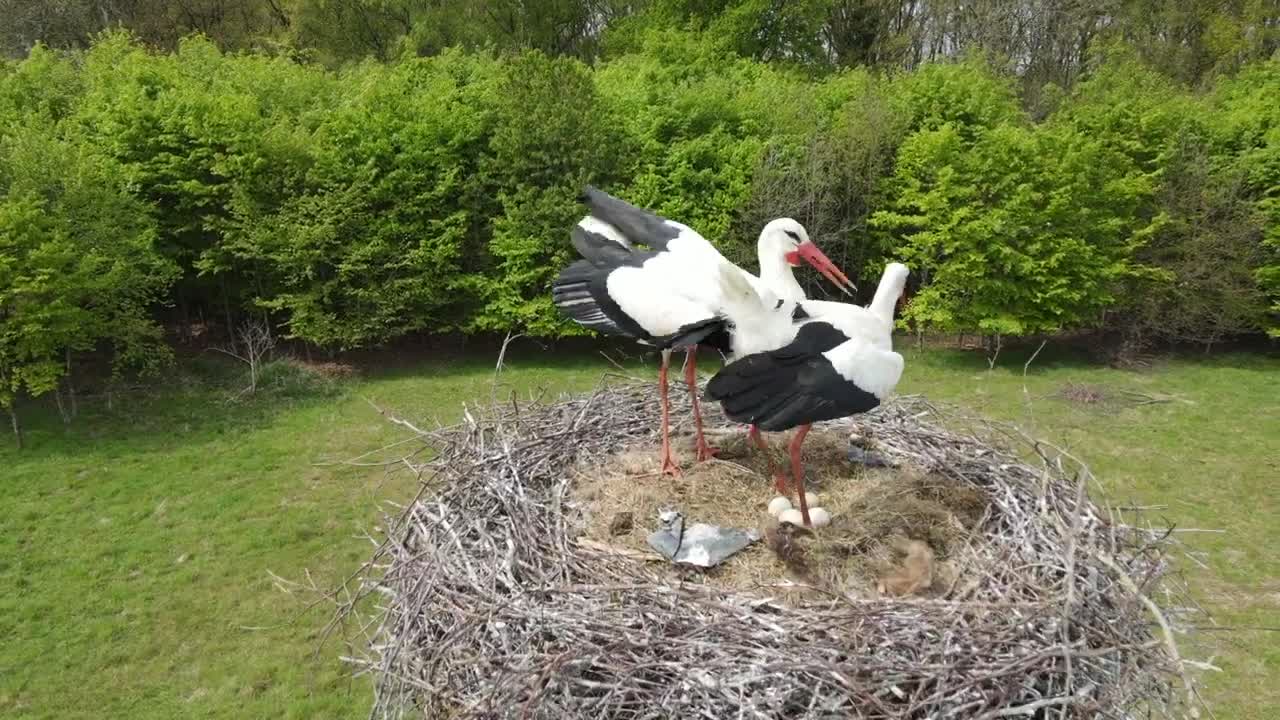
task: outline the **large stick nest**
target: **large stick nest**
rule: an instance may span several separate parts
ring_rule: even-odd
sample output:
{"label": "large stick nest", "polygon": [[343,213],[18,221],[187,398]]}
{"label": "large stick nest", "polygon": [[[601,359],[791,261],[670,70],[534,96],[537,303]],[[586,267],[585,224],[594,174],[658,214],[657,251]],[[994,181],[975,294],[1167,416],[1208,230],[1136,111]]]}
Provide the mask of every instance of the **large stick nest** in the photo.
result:
{"label": "large stick nest", "polygon": [[[946,430],[936,410],[919,398],[902,398],[858,419],[891,460],[979,488],[990,498],[979,539],[957,551],[972,580],[942,597],[861,599],[818,591],[799,602],[784,602],[764,588],[746,593],[678,579],[665,566],[603,552],[597,543],[577,543],[569,490],[575,468],[606,460],[625,446],[653,442],[659,413],[652,384],[604,384],[592,394],[551,403],[498,403],[480,415],[469,409],[464,424],[421,434],[435,454],[431,462],[404,461],[423,478],[423,493],[396,518],[389,518],[384,539],[362,579],[364,592],[379,597],[377,612],[352,660],[375,678],[374,717],[485,718],[849,717],[864,718],[1124,717],[1191,714],[1192,687],[1174,641],[1167,535],[1121,523],[1087,499],[1088,469],[1041,443],[1026,443],[1030,463],[972,433]],[[673,393],[674,417],[688,417],[678,393]],[[770,496],[761,478],[762,502]]]}

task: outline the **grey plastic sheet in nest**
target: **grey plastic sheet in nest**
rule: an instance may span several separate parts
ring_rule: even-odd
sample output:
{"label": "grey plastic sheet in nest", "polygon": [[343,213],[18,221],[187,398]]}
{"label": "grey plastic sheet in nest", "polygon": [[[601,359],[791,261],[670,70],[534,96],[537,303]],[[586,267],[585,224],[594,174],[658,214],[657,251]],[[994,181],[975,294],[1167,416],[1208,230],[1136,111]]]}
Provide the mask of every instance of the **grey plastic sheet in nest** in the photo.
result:
{"label": "grey plastic sheet in nest", "polygon": [[688,564],[706,568],[714,567],[761,538],[760,533],[754,529],[744,530],[736,528],[729,528],[703,523],[695,523],[686,527],[682,514],[672,509],[659,514],[660,528],[648,536],[647,543],[661,554],[676,563]]}

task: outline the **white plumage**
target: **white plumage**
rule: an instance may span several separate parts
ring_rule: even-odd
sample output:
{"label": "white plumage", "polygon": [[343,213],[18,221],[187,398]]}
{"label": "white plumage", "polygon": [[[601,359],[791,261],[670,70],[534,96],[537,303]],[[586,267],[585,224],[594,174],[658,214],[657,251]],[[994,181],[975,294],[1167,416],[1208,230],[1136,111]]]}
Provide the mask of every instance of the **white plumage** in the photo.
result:
{"label": "white plumage", "polygon": [[839,287],[851,284],[842,272],[811,243],[802,225],[786,217],[767,224],[757,241],[763,277],[757,277],[728,262],[711,243],[689,227],[645,211],[589,186],[582,195],[590,213],[573,229],[573,243],[583,258],[562,271],[553,287],[553,302],[567,315],[583,325],[605,333],[625,335],[663,351],[660,378],[663,407],[663,473],[679,474],[670,452],[666,380],[671,349],[690,350],[684,373],[693,397],[698,460],[706,459],[715,454],[703,437],[696,383],[696,348],[708,344],[730,357],[757,352],[788,341],[795,301],[804,297],[790,267],[806,260]]}

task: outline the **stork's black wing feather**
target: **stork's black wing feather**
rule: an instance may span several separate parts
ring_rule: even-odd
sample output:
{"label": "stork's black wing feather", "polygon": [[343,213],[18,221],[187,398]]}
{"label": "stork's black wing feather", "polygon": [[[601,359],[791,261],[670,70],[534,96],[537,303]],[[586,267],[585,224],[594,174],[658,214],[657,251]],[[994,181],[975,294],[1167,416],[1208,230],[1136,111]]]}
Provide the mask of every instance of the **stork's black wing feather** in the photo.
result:
{"label": "stork's black wing feather", "polygon": [[584,257],[564,269],[552,284],[552,301],[561,312],[576,322],[604,334],[628,336],[642,343],[660,348],[682,348],[701,344],[715,347],[723,352],[727,351],[729,335],[726,320],[714,317],[683,326],[669,335],[653,336],[626,314],[608,292],[608,275],[621,267],[638,267],[658,253],[651,251],[626,248],[597,233],[576,225],[571,234],[575,246]]}
{"label": "stork's black wing feather", "polygon": [[615,227],[625,238],[634,243],[645,245],[656,250],[664,250],[668,242],[679,235],[680,230],[666,219],[656,214],[633,205],[591,186],[587,186],[579,198],[587,207],[590,215]]}
{"label": "stork's black wing feather", "polygon": [[608,296],[605,285],[608,273],[597,267],[587,260],[577,260],[563,270],[552,284],[552,301],[562,313],[579,324],[605,334],[629,336],[637,338],[646,337],[646,333],[617,307]]}

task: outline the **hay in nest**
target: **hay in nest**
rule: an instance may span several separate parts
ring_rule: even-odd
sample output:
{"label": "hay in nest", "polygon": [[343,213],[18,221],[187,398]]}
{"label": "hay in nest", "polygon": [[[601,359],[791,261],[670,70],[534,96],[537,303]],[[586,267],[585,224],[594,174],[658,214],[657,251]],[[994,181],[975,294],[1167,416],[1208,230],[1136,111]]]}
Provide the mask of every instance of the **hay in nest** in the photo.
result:
{"label": "hay in nest", "polygon": [[[1167,536],[1117,522],[1085,497],[1088,470],[1034,445],[1043,463],[1037,468],[974,436],[943,429],[929,405],[918,398],[901,398],[858,420],[894,464],[924,478],[939,477],[981,501],[976,524],[946,551],[965,579],[929,597],[895,598],[850,594],[819,585],[797,596],[795,580],[756,581],[749,587],[726,587],[647,559],[643,552],[578,538],[591,524],[573,504],[582,473],[617,462],[619,451],[653,444],[659,415],[653,384],[628,383],[553,403],[501,403],[457,426],[421,434],[437,451],[429,464],[406,460],[424,479],[423,493],[386,526],[386,536],[363,577],[363,592],[379,596],[380,611],[365,627],[367,640],[348,659],[375,677],[374,717],[483,718],[851,717],[862,718],[1132,717],[1141,714],[1176,716],[1191,712],[1194,687],[1174,641],[1173,627],[1181,618],[1169,595]],[[745,476],[743,490],[762,504],[772,495],[767,478]],[[639,533],[652,521],[639,509],[615,531]],[[676,419],[688,418],[683,393],[672,393]]]}
{"label": "hay in nest", "polygon": [[[663,560],[646,542],[659,511],[678,508],[690,521],[757,530],[769,541],[748,548],[720,567],[687,573],[682,567],[662,564],[652,568],[672,580],[699,582],[729,590],[763,590],[791,603],[833,592],[852,598],[875,597],[884,579],[898,572],[903,548],[912,540],[924,541],[936,562],[928,563],[935,580],[913,589],[913,594],[938,595],[959,579],[960,569],[947,559],[964,543],[973,541],[990,504],[981,490],[943,474],[923,472],[912,466],[869,470],[845,459],[850,438],[847,426],[814,428],[805,442],[806,490],[820,493],[820,505],[831,513],[834,522],[820,532],[777,533],[779,524],[766,510],[773,496],[766,458],[748,448],[742,428],[711,436],[722,452],[715,461],[694,465],[691,438],[684,449],[685,471],[681,480],[659,478],[659,446],[647,444],[623,449],[611,457],[582,460],[572,469],[568,495],[570,535],[600,551],[655,561]],[[773,435],[773,461],[783,467],[787,435]]]}

